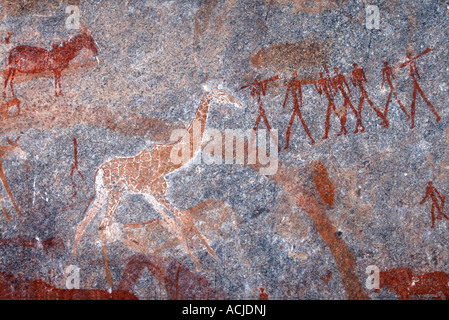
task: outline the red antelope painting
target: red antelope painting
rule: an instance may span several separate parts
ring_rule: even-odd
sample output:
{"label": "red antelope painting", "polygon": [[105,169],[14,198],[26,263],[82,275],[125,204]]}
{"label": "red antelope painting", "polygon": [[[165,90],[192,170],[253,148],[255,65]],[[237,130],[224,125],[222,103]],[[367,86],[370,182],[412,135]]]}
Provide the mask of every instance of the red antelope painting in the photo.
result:
{"label": "red antelope painting", "polygon": [[68,67],[71,60],[75,58],[82,49],[86,48],[92,51],[95,57],[99,54],[93,37],[86,32],[84,32],[63,43],[61,45],[53,44],[52,49],[48,50],[41,48],[23,45],[15,47],[10,50],[8,59],[7,76],[4,86],[3,95],[6,99],[6,88],[9,81],[13,97],[16,98],[13,86],[14,79],[17,72],[31,74],[47,72],[53,71],[55,78],[55,96],[58,96],[58,86],[59,88],[59,95],[62,95],[61,80],[62,71]]}

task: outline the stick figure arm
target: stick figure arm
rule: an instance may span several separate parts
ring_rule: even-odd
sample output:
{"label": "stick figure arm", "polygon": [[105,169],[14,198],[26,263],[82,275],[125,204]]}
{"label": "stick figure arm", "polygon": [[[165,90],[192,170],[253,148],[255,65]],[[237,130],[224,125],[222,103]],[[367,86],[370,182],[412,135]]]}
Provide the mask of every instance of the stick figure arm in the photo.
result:
{"label": "stick figure arm", "polygon": [[354,87],[357,85],[355,76],[353,74],[350,78],[351,82]]}
{"label": "stick figure arm", "polygon": [[445,199],[445,198],[444,194],[443,196],[439,193],[437,189],[434,189],[434,191],[438,196],[440,199],[441,200]]}
{"label": "stick figure arm", "polygon": [[299,96],[299,98],[301,102],[302,105],[302,99],[303,97],[302,92],[302,88],[300,83],[298,83],[295,87],[296,90]]}
{"label": "stick figure arm", "polygon": [[367,82],[366,75],[363,69],[361,70],[363,82]]}
{"label": "stick figure arm", "polygon": [[439,210],[441,214],[444,212],[445,202],[445,195],[440,196],[439,194],[440,201],[440,205],[439,206],[440,210]]}
{"label": "stick figure arm", "polygon": [[257,95],[258,99],[258,103],[260,109],[262,106],[261,94],[259,94]]}
{"label": "stick figure arm", "polygon": [[414,69],[416,74],[418,78],[419,80],[420,78],[420,76],[417,68],[415,67]]}
{"label": "stick figure arm", "polygon": [[345,78],[343,76],[343,82],[346,87],[348,91],[349,96],[352,96],[349,86]]}
{"label": "stick figure arm", "polygon": [[427,188],[425,197],[418,203],[420,204],[424,204],[428,199],[431,194],[432,190],[429,188]]}
{"label": "stick figure arm", "polygon": [[313,83],[316,90],[320,95],[322,95],[322,91],[320,87],[318,85],[318,81],[314,81]]}
{"label": "stick figure arm", "polygon": [[331,80],[329,80],[328,85],[328,86],[330,90],[332,95],[335,96],[337,94],[338,90],[337,86],[335,82]]}
{"label": "stick figure arm", "polygon": [[253,99],[257,94],[258,90],[258,89],[259,88],[254,85],[251,85],[250,88],[250,94]]}
{"label": "stick figure arm", "polygon": [[267,86],[268,82],[266,81],[267,82],[263,82],[261,85],[261,92],[264,97],[266,94]]}

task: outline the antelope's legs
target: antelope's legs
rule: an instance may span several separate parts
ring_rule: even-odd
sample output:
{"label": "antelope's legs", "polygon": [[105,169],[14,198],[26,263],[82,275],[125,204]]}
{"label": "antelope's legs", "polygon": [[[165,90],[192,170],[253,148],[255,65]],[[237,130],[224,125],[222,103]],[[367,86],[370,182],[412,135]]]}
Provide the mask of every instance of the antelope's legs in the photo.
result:
{"label": "antelope's legs", "polygon": [[12,72],[10,81],[10,85],[12,93],[14,98],[16,98],[16,97],[13,86],[13,82],[16,71],[16,69],[12,69]]}
{"label": "antelope's legs", "polygon": [[13,69],[11,67],[8,72],[8,74],[5,81],[4,86],[3,93],[3,97],[6,98],[6,91],[7,85],[12,73]]}

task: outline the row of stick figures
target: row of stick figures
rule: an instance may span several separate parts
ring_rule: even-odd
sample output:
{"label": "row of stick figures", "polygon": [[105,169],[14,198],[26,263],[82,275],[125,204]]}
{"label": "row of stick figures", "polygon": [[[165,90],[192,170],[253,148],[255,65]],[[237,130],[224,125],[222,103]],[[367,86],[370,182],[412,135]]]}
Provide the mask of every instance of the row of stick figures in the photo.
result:
{"label": "row of stick figures", "polygon": [[[299,80],[296,70],[293,74],[292,78],[287,80],[287,89],[283,105],[285,109],[290,93],[293,101],[293,108],[286,134],[286,144],[285,149],[289,148],[290,133],[296,116],[298,117],[306,133],[310,139],[313,146],[315,142],[305,121],[301,113],[303,93],[302,92],[302,86],[308,84],[313,84],[317,92],[321,95],[325,95],[328,101],[325,124],[325,133],[323,139],[327,139],[330,128],[330,117],[333,110],[340,122],[340,130],[338,136],[347,134],[346,123],[348,106],[356,117],[356,128],[354,133],[365,131],[362,121],[362,112],[365,101],[366,100],[371,107],[382,121],[381,125],[388,127],[389,123],[387,119],[390,100],[394,96],[402,111],[411,122],[410,128],[413,129],[415,125],[415,117],[416,99],[418,92],[423,99],[437,118],[437,122],[441,120],[435,108],[425,95],[418,82],[420,78],[416,64],[416,60],[423,55],[432,51],[432,49],[428,48],[414,57],[408,52],[406,55],[408,60],[401,64],[400,69],[409,66],[410,70],[410,76],[413,83],[413,94],[409,114],[397,94],[393,82],[395,78],[392,68],[386,60],[382,71],[383,78],[381,87],[388,83],[390,91],[383,111],[379,110],[368,96],[364,86],[367,81],[364,70],[355,63],[350,80],[354,87],[358,87],[361,93],[358,108],[353,105],[351,101],[352,94],[345,76],[335,67],[333,76],[331,76],[327,66],[323,67],[326,74],[321,72],[318,79],[310,80]],[[249,88],[252,97],[257,98],[257,102],[259,107],[259,112],[254,129],[257,130],[262,119],[270,132],[272,130],[262,103],[262,96],[266,95],[268,83],[279,80],[279,76],[275,76],[261,81],[259,75],[251,83],[242,87],[238,90]],[[334,100],[337,95],[339,91],[344,102],[342,108],[338,110],[335,105]]]}

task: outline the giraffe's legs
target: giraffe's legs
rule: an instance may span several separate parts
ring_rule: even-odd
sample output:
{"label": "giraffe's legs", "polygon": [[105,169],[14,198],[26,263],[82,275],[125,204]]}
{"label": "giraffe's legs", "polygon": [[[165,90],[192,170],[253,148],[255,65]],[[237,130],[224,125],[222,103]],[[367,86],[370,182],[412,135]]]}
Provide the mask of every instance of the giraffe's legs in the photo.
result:
{"label": "giraffe's legs", "polygon": [[198,237],[207,249],[208,253],[212,256],[214,260],[218,260],[213,249],[212,249],[191,220],[190,217],[185,214],[183,214],[166,199],[163,197],[158,198],[158,200],[169,210],[175,214],[175,219],[179,218],[182,222],[184,224],[189,227],[189,229],[193,231]]}
{"label": "giraffe's legs", "polygon": [[206,248],[208,252],[213,258],[216,262],[218,259],[215,254],[214,250],[212,249],[204,238],[191,220],[187,215],[183,215],[179,210],[168,201],[165,197],[166,190],[167,186],[165,178],[162,178],[159,184],[161,190],[157,197],[160,202],[170,211],[174,214],[176,218],[180,218],[180,219],[183,224],[187,224],[190,228],[190,230],[194,231],[197,235]]}
{"label": "giraffe's legs", "polygon": [[189,246],[187,240],[182,231],[182,226],[179,226],[177,222],[178,218],[176,212],[174,218],[170,217],[165,211],[171,211],[166,204],[169,202],[161,197],[156,198],[150,194],[145,194],[144,196],[148,202],[152,204],[155,209],[161,216],[164,223],[174,232],[176,236],[182,244],[186,249],[188,254],[192,260],[195,264],[198,270],[202,270],[201,269],[199,262],[196,258],[191,251]]}
{"label": "giraffe's legs", "polygon": [[[185,247],[189,255],[199,271],[201,269],[198,261],[191,251],[182,228],[187,225],[191,230],[195,232],[205,246],[207,250],[215,260],[218,260],[215,253],[193,223],[182,217],[182,213],[165,198],[165,195],[167,187],[165,178],[162,178],[154,184],[157,188],[153,192],[149,192],[144,195],[147,201],[152,204],[155,209],[161,216],[164,222],[176,235],[179,240]],[[165,211],[171,212],[174,216],[173,218],[169,216],[169,214]]]}
{"label": "giraffe's legs", "polygon": [[218,261],[218,257],[215,254],[214,250],[212,249],[204,238],[194,224],[190,218],[191,217],[186,217],[186,219],[183,219],[183,223],[184,222],[189,226],[191,230],[193,230],[204,245],[205,245],[206,249],[211,256],[212,256],[214,260]]}
{"label": "giraffe's legs", "polygon": [[76,248],[87,226],[101,209],[106,202],[107,199],[106,195],[96,190],[96,194],[94,199],[94,203],[90,202],[86,210],[87,210],[86,216],[84,218],[79,224],[76,231],[75,238],[71,254],[70,259],[71,260],[75,254]]}
{"label": "giraffe's legs", "polygon": [[103,256],[106,273],[107,280],[110,288],[112,291],[112,278],[109,267],[108,263],[107,254],[107,237],[110,225],[112,224],[112,218],[115,211],[119,203],[122,194],[122,190],[117,191],[112,191],[108,204],[106,212],[102,222],[99,228],[100,233],[100,237],[103,244]]}

